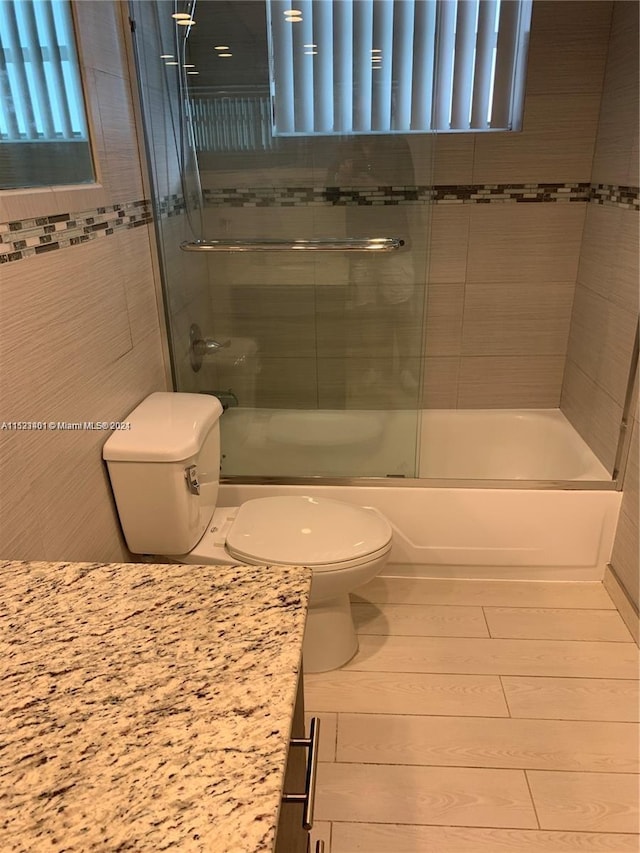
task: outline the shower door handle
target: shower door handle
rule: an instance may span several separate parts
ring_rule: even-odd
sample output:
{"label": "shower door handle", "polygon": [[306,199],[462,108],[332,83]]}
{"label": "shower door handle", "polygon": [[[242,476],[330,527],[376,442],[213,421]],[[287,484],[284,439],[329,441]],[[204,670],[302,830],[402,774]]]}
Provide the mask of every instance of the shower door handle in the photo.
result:
{"label": "shower door handle", "polygon": [[335,238],[313,239],[295,239],[287,240],[254,238],[233,240],[205,240],[185,241],[180,244],[181,250],[188,252],[241,252],[292,251],[385,252],[394,251],[403,247],[406,243],[403,239],[395,237],[373,237],[369,238]]}

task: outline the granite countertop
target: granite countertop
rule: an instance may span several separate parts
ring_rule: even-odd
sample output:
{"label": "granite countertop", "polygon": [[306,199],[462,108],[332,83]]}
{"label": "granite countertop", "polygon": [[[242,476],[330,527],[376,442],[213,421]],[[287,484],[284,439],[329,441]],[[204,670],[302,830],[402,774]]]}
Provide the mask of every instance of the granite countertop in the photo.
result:
{"label": "granite countertop", "polygon": [[216,853],[261,853],[274,848],[311,576],[309,569],[282,567],[0,562],[0,850],[4,853],[59,853],[193,851]]}

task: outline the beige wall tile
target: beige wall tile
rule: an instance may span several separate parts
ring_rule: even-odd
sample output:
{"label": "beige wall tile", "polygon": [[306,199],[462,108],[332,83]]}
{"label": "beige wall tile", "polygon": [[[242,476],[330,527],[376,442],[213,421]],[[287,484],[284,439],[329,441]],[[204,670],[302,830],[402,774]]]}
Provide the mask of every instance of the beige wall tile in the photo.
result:
{"label": "beige wall tile", "polygon": [[636,681],[601,679],[526,677],[503,676],[501,679],[511,717],[533,718],[635,722],[640,721],[640,684]]}
{"label": "beige wall tile", "polygon": [[632,638],[618,613],[610,610],[594,611],[542,608],[501,608],[485,607],[484,610],[491,637],[512,638],[587,640],[606,640],[612,642],[630,642]]}
{"label": "beige wall tile", "polygon": [[614,3],[611,33],[592,175],[592,181],[637,186],[638,164],[637,150],[638,140],[638,9],[636,3]]}
{"label": "beige wall tile", "polygon": [[522,132],[477,134],[474,154],[473,183],[528,182],[581,182],[590,180],[600,101],[600,94],[573,94],[549,95],[530,95],[526,98]]}
{"label": "beige wall tile", "polygon": [[451,282],[446,284],[436,283],[430,283],[427,288],[427,306],[425,332],[425,353],[429,356],[456,356],[460,354],[461,348],[462,321],[465,293],[465,285],[460,282]]}
{"label": "beige wall tile", "polygon": [[[452,134],[440,133],[435,135],[435,148],[431,165],[433,169],[432,182],[437,185],[458,184],[466,185],[472,183],[474,153],[476,134]],[[417,139],[422,140],[421,135]]]}
{"label": "beige wall tile", "polygon": [[121,5],[111,0],[75,3],[73,9],[77,33],[81,65],[85,68],[96,69],[116,76],[128,77],[126,52],[122,40]]}
{"label": "beige wall tile", "polygon": [[639,833],[638,801],[638,777],[632,774],[551,772],[547,771],[526,771],[541,828],[547,829],[582,830],[606,832]]}
{"label": "beige wall tile", "polygon": [[467,717],[432,717],[365,714],[340,714],[336,757],[339,762],[403,765],[518,768],[591,772],[633,773],[639,770],[638,728],[635,723]]}
{"label": "beige wall tile", "polygon": [[384,672],[357,672],[339,670],[318,675],[305,675],[305,695],[307,703],[321,710],[335,710],[339,712],[407,714],[460,715],[491,717],[509,716],[498,676],[433,674]]}
{"label": "beige wall tile", "polygon": [[541,282],[572,282],[576,276],[586,205],[570,204],[493,204],[471,206],[467,282],[520,282],[537,285]]}
{"label": "beige wall tile", "polygon": [[613,14],[605,81],[605,89],[614,88],[637,84],[639,79],[638,52],[639,9],[637,3],[614,2]]}
{"label": "beige wall tile", "polygon": [[60,393],[75,383],[78,390],[91,382],[95,372],[115,362],[131,349],[132,343],[124,288],[121,280],[113,274],[113,263],[117,255],[115,238],[103,237],[79,246],[55,251],[14,263],[3,271],[2,319],[3,331],[0,347],[3,392],[6,396],[7,418],[13,420],[85,420],[67,395],[61,409]]}
{"label": "beige wall tile", "polygon": [[640,183],[640,152],[638,127],[636,127],[633,133],[631,145],[631,150],[630,163],[628,175],[626,182],[626,186],[638,186]]}
{"label": "beige wall tile", "polygon": [[555,408],[559,404],[564,364],[564,356],[482,356],[462,357],[460,361],[460,373],[458,399],[458,408]]}
{"label": "beige wall tile", "polygon": [[571,0],[538,0],[534,4],[529,48],[526,92],[530,95],[541,94],[596,93],[602,91],[613,2],[587,2]]}
{"label": "beige wall tile", "polygon": [[423,381],[421,407],[426,408],[456,408],[457,404],[460,363],[459,357],[430,357],[423,359]]}
{"label": "beige wall tile", "polygon": [[[386,355],[382,357],[372,357],[350,356],[346,358],[317,358],[317,368],[318,408],[336,408],[390,410],[414,410],[418,408],[420,372],[420,358],[407,355],[401,366]],[[417,421],[412,420],[413,428]],[[415,437],[414,428],[411,436]]]}
{"label": "beige wall tile", "polygon": [[464,282],[466,276],[469,233],[472,205],[438,204],[433,206],[431,214],[431,222],[428,267],[429,282],[446,283]]}
{"label": "beige wall tile", "polygon": [[125,291],[132,341],[134,346],[151,333],[159,334],[161,320],[156,292],[149,237],[149,225],[118,232],[114,237],[118,244],[118,253],[120,269]]}
{"label": "beige wall tile", "polygon": [[629,366],[631,362],[637,325],[637,315],[624,310],[588,288],[578,284],[574,299],[567,356],[591,379],[611,396],[620,406],[624,405],[629,379]]}
{"label": "beige wall tile", "polygon": [[569,357],[566,362],[560,406],[561,410],[584,439],[609,472],[613,472],[619,438],[622,415],[622,407],[582,371]]}
{"label": "beige wall tile", "polygon": [[33,218],[47,214],[54,209],[54,195],[51,187],[20,190],[0,190],[0,221],[5,222]]}
{"label": "beige wall tile", "polygon": [[640,619],[638,609],[610,564],[605,570],[603,581],[603,585],[606,589],[633,637],[636,644],[640,647]]}
{"label": "beige wall tile", "polygon": [[638,289],[639,272],[638,229],[637,214],[632,211],[623,210],[610,205],[588,204],[587,208],[578,273],[578,282],[630,312],[638,312]]}
{"label": "beige wall tile", "polygon": [[466,356],[487,355],[564,355],[566,351],[574,286],[572,282],[544,283],[525,289],[520,283],[501,282],[466,285],[462,334],[462,354]]}
{"label": "beige wall tile", "polygon": [[[18,420],[119,421],[150,392],[166,388],[166,377],[147,227],[135,232],[98,238],[86,244],[19,261],[2,271],[2,311],[3,334],[0,346],[0,388],[7,417]],[[118,561],[129,557],[122,539],[101,453],[108,432],[76,430],[18,434],[3,440],[0,486],[3,519],[11,522],[0,534],[3,553],[9,558]],[[83,55],[105,69],[96,70],[85,61],[84,72],[98,162],[98,177],[113,177],[101,171],[109,157],[126,180],[111,182],[108,192],[103,186],[67,186],[16,194],[2,199],[0,219],[74,212],[141,198],[142,185],[126,66],[117,21],[119,6],[111,3],[87,3],[77,10],[87,36]]]}
{"label": "beige wall tile", "polygon": [[621,512],[611,559],[611,564],[615,570],[617,575],[635,606],[639,608],[638,557],[639,551],[638,516],[633,517],[625,512]]}
{"label": "beige wall tile", "polygon": [[[311,302],[306,316],[298,319],[298,334],[306,337],[306,343],[298,343],[299,354],[304,355],[306,350],[317,352],[320,357],[388,358],[391,364],[396,350],[400,349],[403,357],[420,357],[422,350],[425,287],[413,284],[410,268],[400,267],[396,271],[388,268],[384,277],[375,282],[375,275],[350,287],[318,287],[308,290]],[[394,293],[408,297],[400,303],[388,301],[394,298]],[[257,327],[266,321],[261,318],[256,318]]]}
{"label": "beige wall tile", "polygon": [[15,453],[22,440],[11,434],[3,433],[0,443],[0,480],[0,510],[2,521],[0,528],[0,545],[3,553],[8,555],[6,559],[25,560],[42,560],[45,552],[41,522],[35,497],[24,477],[24,468],[6,457]]}
{"label": "beige wall tile", "polygon": [[638,125],[638,94],[637,85],[611,88],[606,83],[603,95],[591,178],[595,183],[625,184],[629,177],[630,159],[634,140]]}
{"label": "beige wall tile", "polygon": [[318,770],[318,787],[316,811],[319,820],[345,821],[407,822],[408,817],[416,823],[534,828],[537,824],[522,772],[511,770],[489,770],[469,768],[443,768],[321,763]]}
{"label": "beige wall tile", "polygon": [[129,81],[98,71],[94,71],[95,82],[106,154],[106,159],[101,170],[104,184],[114,201],[136,200],[143,197],[143,189],[140,158]]}
{"label": "beige wall tile", "polygon": [[257,402],[260,407],[273,408],[318,408],[318,386],[316,358],[295,358],[266,357],[261,359],[260,383],[257,392]]}
{"label": "beige wall tile", "polygon": [[450,826],[445,827],[373,823],[339,823],[333,824],[332,853],[414,853],[433,850],[439,853],[515,853],[574,853],[582,849],[601,853],[637,853],[637,835],[617,833],[613,836],[600,833],[574,832],[556,832],[543,830],[487,829]]}
{"label": "beige wall tile", "polygon": [[613,604],[599,582],[586,582],[564,583],[528,581],[503,581],[496,583],[491,581],[438,579],[423,580],[408,578],[389,578],[379,577],[356,590],[359,597],[375,603],[463,605],[518,607],[541,607],[601,609],[613,609]]}
{"label": "beige wall tile", "polygon": [[[118,561],[129,558],[124,547],[111,492],[101,454],[108,431],[68,430],[31,433],[13,433],[6,442],[0,479],[0,497],[3,519],[13,518],[15,526],[1,529],[1,545],[8,558],[58,560]],[[42,418],[69,422],[98,421],[122,421],[135,405],[152,391],[166,389],[160,341],[157,334],[152,334],[112,364],[94,365],[83,374],[80,365],[71,357],[67,367],[59,366],[54,380],[37,384],[40,389],[37,402]],[[10,365],[9,374],[18,382],[27,382],[31,371],[22,379]],[[35,538],[33,517],[38,518]],[[5,359],[0,357],[4,371]]]}
{"label": "beige wall tile", "polygon": [[564,677],[602,677],[638,679],[638,650],[633,643],[504,639],[419,637],[380,637],[364,635],[360,637],[360,651],[345,667],[345,671],[439,672],[443,673],[559,676]]}

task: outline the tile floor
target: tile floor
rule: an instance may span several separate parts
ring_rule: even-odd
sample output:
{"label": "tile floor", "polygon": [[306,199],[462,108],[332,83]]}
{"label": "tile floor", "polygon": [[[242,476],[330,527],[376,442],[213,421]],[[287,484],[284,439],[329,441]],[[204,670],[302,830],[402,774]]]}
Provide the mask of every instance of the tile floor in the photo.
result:
{"label": "tile floor", "polygon": [[325,840],[325,853],[554,853],[639,851],[639,652],[603,586],[598,583],[571,583],[377,578],[351,598],[361,646],[354,659],[338,671],[304,676],[307,716],[321,716],[321,741],[314,839]]}

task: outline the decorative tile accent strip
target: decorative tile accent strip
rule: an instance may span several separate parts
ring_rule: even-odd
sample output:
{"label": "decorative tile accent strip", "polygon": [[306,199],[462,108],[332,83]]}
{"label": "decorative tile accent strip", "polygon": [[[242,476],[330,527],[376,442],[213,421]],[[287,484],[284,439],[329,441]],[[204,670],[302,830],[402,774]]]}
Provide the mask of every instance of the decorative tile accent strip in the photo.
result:
{"label": "decorative tile accent strip", "polygon": [[145,199],[136,201],[104,207],[72,214],[68,213],[4,223],[0,223],[0,264],[24,259],[47,252],[80,244],[115,233],[118,229],[133,228],[148,224],[153,221],[150,200]]}
{"label": "decorative tile accent strip", "polygon": [[[161,219],[168,218],[184,213],[186,209],[185,199],[183,195],[173,194],[161,198],[156,208]],[[194,206],[198,205],[197,204],[196,200],[194,200]]]}
{"label": "decorative tile accent strip", "polygon": [[205,205],[219,207],[257,207],[342,206],[381,206],[443,204],[515,203],[550,202],[588,202],[592,186],[586,183],[548,184],[528,183],[524,184],[447,185],[384,186],[362,187],[300,187],[224,188],[203,190]]}
{"label": "decorative tile accent strip", "polygon": [[638,187],[633,187],[613,185],[591,184],[591,201],[598,204],[605,205],[611,205],[627,209],[640,210],[640,195]]}

